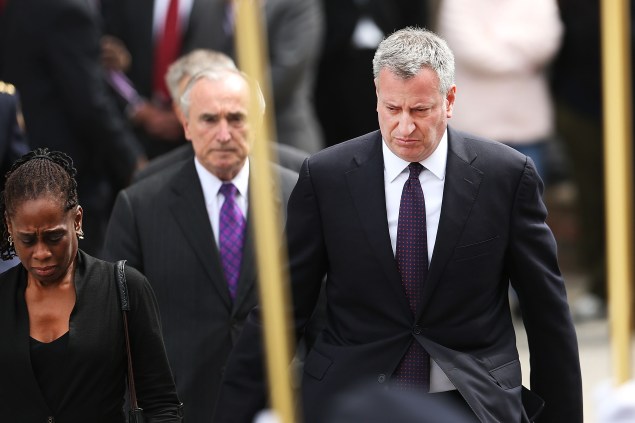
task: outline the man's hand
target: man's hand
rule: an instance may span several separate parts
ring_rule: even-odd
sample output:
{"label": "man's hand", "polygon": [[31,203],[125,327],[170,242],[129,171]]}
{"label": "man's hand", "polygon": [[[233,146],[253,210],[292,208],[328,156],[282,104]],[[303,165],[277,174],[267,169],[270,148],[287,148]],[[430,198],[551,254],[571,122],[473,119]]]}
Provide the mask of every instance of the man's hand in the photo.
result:
{"label": "man's hand", "polygon": [[107,35],[104,35],[101,39],[101,58],[102,64],[106,69],[115,70],[126,72],[131,64],[131,55],[121,40],[115,37]]}

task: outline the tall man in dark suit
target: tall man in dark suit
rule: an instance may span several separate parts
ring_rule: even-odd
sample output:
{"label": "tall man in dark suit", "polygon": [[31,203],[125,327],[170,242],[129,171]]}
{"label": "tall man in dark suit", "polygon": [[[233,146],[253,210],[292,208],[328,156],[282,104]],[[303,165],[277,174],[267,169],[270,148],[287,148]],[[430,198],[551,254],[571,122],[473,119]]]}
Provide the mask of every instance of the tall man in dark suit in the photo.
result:
{"label": "tall man in dark suit", "polygon": [[[119,193],[109,224],[106,240],[106,254],[109,259],[126,259],[148,277],[154,289],[161,309],[164,339],[179,394],[185,405],[185,419],[192,423],[207,423],[211,421],[226,359],[237,338],[247,314],[256,304],[256,273],[252,229],[251,206],[248,201],[250,174],[248,154],[254,139],[248,118],[249,89],[245,77],[237,71],[225,69],[200,72],[191,79],[182,98],[181,107],[186,118],[184,130],[193,147],[196,157],[146,178]],[[297,179],[297,173],[275,166],[280,194],[278,205],[283,216],[288,197]],[[244,237],[243,241],[231,244],[231,235]],[[230,216],[239,227],[230,226]]]}
{"label": "tall man in dark suit", "polygon": [[[577,342],[557,261],[554,237],[545,222],[547,213],[541,197],[543,186],[531,159],[505,146],[448,128],[456,95],[453,54],[444,41],[429,31],[409,28],[394,33],[380,44],[373,59],[379,130],[324,150],[306,160],[288,204],[287,230],[295,329],[301,330],[316,303],[322,277],[326,274],[327,324],[305,361],[301,399],[306,423],[322,422],[325,409],[334,396],[354,383],[384,384],[392,389],[419,389],[453,401],[455,406],[469,411],[475,422],[532,422],[544,399],[544,408],[536,423],[582,422],[582,392]],[[258,312],[251,314],[226,369],[216,417],[217,422],[248,422],[265,403]],[[524,390],[507,294],[510,281],[518,294],[531,351],[531,391]]]}

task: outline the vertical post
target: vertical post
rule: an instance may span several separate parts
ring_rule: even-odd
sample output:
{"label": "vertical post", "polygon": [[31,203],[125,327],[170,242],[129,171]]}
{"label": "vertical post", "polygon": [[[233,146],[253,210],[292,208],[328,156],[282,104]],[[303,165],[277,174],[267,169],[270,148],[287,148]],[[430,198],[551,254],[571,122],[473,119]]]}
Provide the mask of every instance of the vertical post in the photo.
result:
{"label": "vertical post", "polygon": [[270,163],[270,142],[275,139],[272,121],[273,105],[267,61],[267,48],[262,13],[262,0],[233,0],[236,13],[236,48],[240,69],[257,81],[262,89],[266,104],[266,110],[261,127],[252,119],[259,115],[257,97],[252,89],[252,102],[249,114],[253,128],[259,127],[252,150],[251,158],[250,199],[253,203],[256,252],[257,256],[260,302],[262,313],[264,333],[268,382],[272,406],[281,423],[295,423],[293,391],[291,387],[292,376],[290,369],[291,358],[289,325],[287,319],[289,312],[288,276],[283,267],[281,227],[280,215],[276,212],[272,196],[273,180]]}
{"label": "vertical post", "polygon": [[631,374],[630,341],[631,337],[632,263],[633,258],[632,237],[632,195],[632,122],[630,44],[630,29],[629,24],[630,12],[628,0],[602,0],[601,8],[603,93],[605,185],[607,257],[607,273],[609,305],[609,319],[611,334],[614,380],[618,385],[627,381]]}

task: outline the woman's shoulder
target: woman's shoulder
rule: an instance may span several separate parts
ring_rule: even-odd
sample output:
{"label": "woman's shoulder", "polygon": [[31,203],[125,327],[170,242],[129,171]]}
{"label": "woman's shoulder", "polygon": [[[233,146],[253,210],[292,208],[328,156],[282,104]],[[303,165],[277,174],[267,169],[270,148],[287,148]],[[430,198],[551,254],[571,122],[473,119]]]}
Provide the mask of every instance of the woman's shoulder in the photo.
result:
{"label": "woman's shoulder", "polygon": [[131,289],[141,289],[148,283],[146,278],[140,271],[126,263],[124,264],[125,274],[126,280]]}
{"label": "woman's shoulder", "polygon": [[4,291],[8,289],[14,289],[18,284],[20,280],[20,276],[23,269],[23,267],[19,264],[6,270],[0,274],[0,290]]}
{"label": "woman's shoulder", "polygon": [[[109,274],[114,276],[115,278],[118,272],[119,261],[114,262],[106,261],[91,255],[79,249],[79,260],[90,273],[97,272],[101,274]],[[142,287],[146,280],[145,276],[139,271],[125,262],[125,260],[121,260],[124,264],[126,282],[130,289],[138,289]]]}

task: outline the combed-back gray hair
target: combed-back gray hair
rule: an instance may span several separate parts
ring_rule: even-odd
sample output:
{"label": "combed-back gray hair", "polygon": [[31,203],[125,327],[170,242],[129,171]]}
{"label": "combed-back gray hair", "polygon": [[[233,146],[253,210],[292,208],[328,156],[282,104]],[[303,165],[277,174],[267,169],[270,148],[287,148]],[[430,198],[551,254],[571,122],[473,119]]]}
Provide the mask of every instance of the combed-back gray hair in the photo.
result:
{"label": "combed-back gray hair", "polygon": [[207,69],[193,75],[187,84],[184,91],[179,100],[181,109],[185,117],[189,116],[190,99],[192,89],[196,82],[202,79],[206,79],[212,81],[218,81],[230,75],[237,75],[242,78],[246,82],[250,89],[251,94],[255,93],[258,103],[260,113],[264,113],[265,107],[265,103],[264,96],[257,81],[245,74],[245,73],[235,69],[226,69]]}
{"label": "combed-back gray hair", "polygon": [[386,69],[403,79],[408,79],[417,75],[422,68],[426,67],[435,71],[440,81],[440,91],[444,96],[454,83],[454,55],[445,41],[431,31],[414,27],[407,27],[393,33],[382,41],[378,47],[373,59],[373,73],[375,80],[382,69]]}
{"label": "combed-back gray hair", "polygon": [[179,91],[179,85],[184,77],[190,77],[206,69],[237,69],[233,60],[224,53],[212,50],[202,49],[196,49],[178,59],[169,66],[165,78],[167,86],[173,101],[178,101],[181,94]]}

